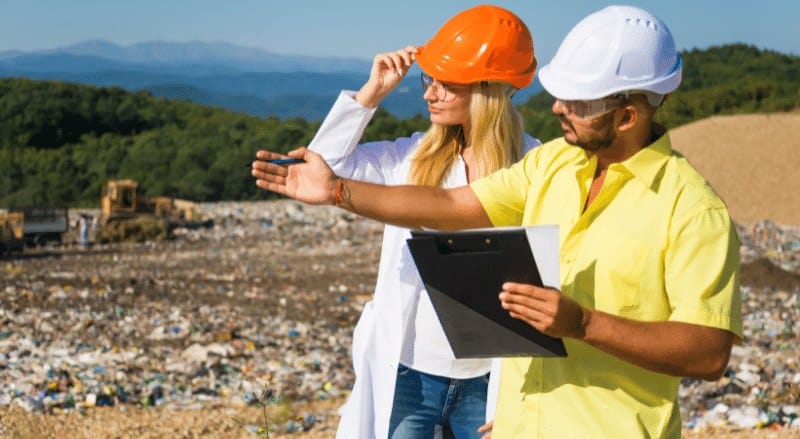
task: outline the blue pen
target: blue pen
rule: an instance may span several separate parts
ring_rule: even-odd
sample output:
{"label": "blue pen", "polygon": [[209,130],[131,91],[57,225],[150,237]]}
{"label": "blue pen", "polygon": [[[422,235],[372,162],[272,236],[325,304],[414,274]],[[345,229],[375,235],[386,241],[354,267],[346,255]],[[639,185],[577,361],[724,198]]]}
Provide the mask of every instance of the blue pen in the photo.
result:
{"label": "blue pen", "polygon": [[304,163],[304,159],[300,158],[280,158],[282,159],[278,159],[268,160],[269,163],[281,165],[287,165],[291,164]]}

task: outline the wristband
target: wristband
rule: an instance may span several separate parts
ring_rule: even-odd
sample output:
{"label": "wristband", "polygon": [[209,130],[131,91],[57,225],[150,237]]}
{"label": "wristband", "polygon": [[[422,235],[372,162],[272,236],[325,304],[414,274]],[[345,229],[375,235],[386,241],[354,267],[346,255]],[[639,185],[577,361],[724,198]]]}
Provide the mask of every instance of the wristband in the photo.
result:
{"label": "wristband", "polygon": [[340,206],[342,198],[342,194],[344,183],[344,179],[340,177],[337,182],[337,186],[334,195],[334,205],[338,207]]}

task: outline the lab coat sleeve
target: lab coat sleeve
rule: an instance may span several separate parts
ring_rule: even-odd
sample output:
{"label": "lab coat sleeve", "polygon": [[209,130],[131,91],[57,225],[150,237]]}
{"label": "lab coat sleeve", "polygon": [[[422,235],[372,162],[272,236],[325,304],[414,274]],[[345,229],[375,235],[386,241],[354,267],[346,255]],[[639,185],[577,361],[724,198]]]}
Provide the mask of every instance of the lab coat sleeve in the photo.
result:
{"label": "lab coat sleeve", "polygon": [[380,141],[357,144],[376,110],[364,107],[355,100],[355,93],[351,91],[342,91],[309,145],[309,149],[318,153],[322,156],[337,175],[348,178],[380,184],[390,184],[395,182],[397,172],[406,157],[412,150],[422,133],[416,133],[410,137],[399,138],[393,141]]}

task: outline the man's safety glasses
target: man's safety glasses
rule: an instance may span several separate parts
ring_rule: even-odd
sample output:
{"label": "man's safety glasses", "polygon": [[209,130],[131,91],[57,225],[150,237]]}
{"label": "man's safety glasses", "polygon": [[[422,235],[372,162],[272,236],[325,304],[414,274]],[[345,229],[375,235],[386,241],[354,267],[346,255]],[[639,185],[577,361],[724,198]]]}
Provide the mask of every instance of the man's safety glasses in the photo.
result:
{"label": "man's safety glasses", "polygon": [[627,96],[623,94],[592,100],[563,100],[556,98],[556,101],[562,106],[565,115],[573,115],[576,117],[587,120],[597,117],[609,112],[623,107]]}

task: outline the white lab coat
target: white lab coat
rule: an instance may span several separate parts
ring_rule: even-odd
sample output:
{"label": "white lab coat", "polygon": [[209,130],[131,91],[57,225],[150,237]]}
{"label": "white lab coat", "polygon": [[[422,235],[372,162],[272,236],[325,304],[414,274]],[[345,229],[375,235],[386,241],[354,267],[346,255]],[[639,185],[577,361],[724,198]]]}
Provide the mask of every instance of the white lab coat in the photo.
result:
{"label": "white lab coat", "polygon": [[[354,329],[352,351],[355,379],[354,387],[346,403],[340,410],[341,418],[336,437],[340,439],[382,439],[387,437],[393,399],[397,368],[404,338],[410,324],[414,321],[420,294],[424,294],[424,288],[406,244],[411,232],[407,229],[386,224],[383,238],[380,265],[373,300],[366,304]],[[342,91],[309,146],[311,150],[321,154],[337,175],[347,178],[389,185],[407,184],[413,152],[422,133],[415,133],[410,137],[387,141],[371,142],[359,145],[364,130],[374,113],[374,109],[367,109],[354,100],[354,92]],[[456,187],[468,184],[465,165],[460,156],[443,183],[443,187]],[[496,395],[497,379],[490,381],[490,400],[487,404],[487,419],[493,418]],[[526,135],[524,153],[541,143],[537,140]],[[498,377],[499,373],[492,373],[491,378]],[[494,368],[500,363],[495,361]]]}

